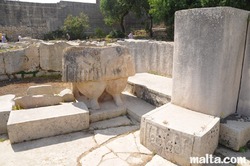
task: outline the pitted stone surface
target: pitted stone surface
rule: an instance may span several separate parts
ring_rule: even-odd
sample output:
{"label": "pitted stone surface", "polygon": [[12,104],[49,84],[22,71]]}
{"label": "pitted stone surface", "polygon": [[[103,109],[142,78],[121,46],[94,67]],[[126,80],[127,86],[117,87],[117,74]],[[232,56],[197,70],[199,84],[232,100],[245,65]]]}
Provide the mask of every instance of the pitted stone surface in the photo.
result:
{"label": "pitted stone surface", "polygon": [[219,118],[192,111],[172,104],[167,104],[154,110],[143,116],[141,122],[141,126],[140,135],[141,143],[149,149],[155,152],[162,157],[174,163],[181,165],[190,165],[190,157],[201,157],[206,155],[204,154],[212,154],[216,148],[218,144],[219,132]]}
{"label": "pitted stone surface", "polygon": [[109,80],[121,78],[125,78],[131,76],[135,74],[134,64],[130,55],[127,48],[123,46],[107,46],[105,47],[72,47],[67,49],[64,54],[63,61],[63,76],[62,80],[68,82],[77,82],[92,81]]}
{"label": "pitted stone surface", "polygon": [[224,118],[235,112],[240,84],[245,41],[247,28],[247,21],[250,12],[234,8],[226,7],[218,7],[214,8],[206,8],[186,10],[177,11],[175,15],[175,34],[173,82],[172,103],[195,111]]}

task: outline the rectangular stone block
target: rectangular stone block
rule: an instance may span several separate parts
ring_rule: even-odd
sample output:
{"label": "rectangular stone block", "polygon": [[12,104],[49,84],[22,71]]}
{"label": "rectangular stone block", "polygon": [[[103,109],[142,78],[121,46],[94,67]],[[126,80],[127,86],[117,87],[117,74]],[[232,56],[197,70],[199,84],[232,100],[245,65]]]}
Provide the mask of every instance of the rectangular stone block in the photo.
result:
{"label": "rectangular stone block", "polygon": [[201,157],[206,155],[204,154],[213,154],[214,150],[217,148],[219,135],[219,118],[196,112],[171,104],[167,104],[148,113],[142,117],[140,135],[141,143],[150,150],[154,152],[168,160],[178,165],[185,166],[190,166],[190,157]]}
{"label": "rectangular stone block", "polygon": [[243,68],[242,75],[241,85],[239,98],[237,112],[238,113],[248,116],[250,116],[250,26],[248,26],[247,38],[245,51]]}
{"label": "rectangular stone block", "polygon": [[7,132],[7,124],[9,117],[10,111],[12,110],[12,106],[14,105],[13,99],[15,98],[15,95],[3,95],[5,96],[0,96],[0,134],[8,133]]}
{"label": "rectangular stone block", "polygon": [[26,60],[25,53],[26,52],[22,49],[23,50],[18,50],[5,52],[3,53],[4,58],[5,68],[6,74],[13,74],[21,71],[25,71],[24,70],[23,66]]}
{"label": "rectangular stone block", "polygon": [[85,104],[81,102],[78,103],[69,103],[61,105],[38,108],[23,110],[15,111],[11,111],[9,119],[7,126],[9,138],[11,143],[15,143],[20,142],[52,136],[78,131],[89,128],[89,113],[87,108]]}
{"label": "rectangular stone block", "polygon": [[129,40],[122,41],[118,41],[119,44],[127,46],[134,62],[135,63],[135,67],[136,73],[151,72],[170,77],[172,77],[173,61],[173,57],[174,43],[172,42],[153,41],[145,40],[133,40],[129,39]]}
{"label": "rectangular stone block", "polygon": [[249,12],[229,7],[218,7],[214,8],[206,8],[196,9],[177,11],[175,15],[175,36],[174,59],[173,80],[172,103],[192,110],[219,117],[225,117],[235,112],[240,84],[242,64],[244,51]]}
{"label": "rectangular stone block", "polygon": [[71,45],[67,44],[69,43],[63,42],[52,43],[48,43],[42,42],[44,43],[41,43],[39,48],[40,58],[40,65],[43,70],[61,71],[62,71],[62,64],[63,50]]}
{"label": "rectangular stone block", "polygon": [[220,136],[219,143],[223,145],[236,151],[239,151],[241,147],[245,146],[250,139],[250,117],[238,114],[233,114],[228,117],[224,119],[223,120],[220,124]]}

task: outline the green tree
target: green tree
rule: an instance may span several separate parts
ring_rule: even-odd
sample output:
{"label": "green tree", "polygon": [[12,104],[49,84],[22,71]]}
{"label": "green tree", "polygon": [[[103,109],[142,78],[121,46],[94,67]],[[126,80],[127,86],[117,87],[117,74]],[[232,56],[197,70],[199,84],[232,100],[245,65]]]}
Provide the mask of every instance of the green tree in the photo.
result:
{"label": "green tree", "polygon": [[67,17],[64,21],[63,30],[65,34],[67,33],[69,34],[71,39],[84,39],[86,37],[85,32],[89,27],[89,20],[87,15],[82,12],[78,15],[80,16],[76,16],[68,15]]}
{"label": "green tree", "polygon": [[151,8],[150,12],[153,16],[155,21],[158,22],[164,22],[167,28],[168,39],[173,40],[174,35],[173,30],[174,32],[174,13],[179,10],[200,7],[206,7],[225,6],[229,6],[238,8],[248,10],[250,9],[250,4],[249,0],[177,0],[179,1],[171,0],[149,0],[149,3]]}
{"label": "green tree", "polygon": [[146,27],[146,31],[149,32],[150,37],[154,36],[153,35],[153,30],[152,32],[153,24],[153,17],[151,13],[150,14],[150,10],[151,8],[148,0],[137,0],[135,1],[134,2],[134,3],[132,7],[132,12],[133,12],[140,18],[146,16],[148,18],[149,22]]}
{"label": "green tree", "polygon": [[104,20],[107,25],[109,25],[120,24],[121,30],[124,34],[126,30],[125,31],[124,19],[126,15],[128,15],[135,1],[133,0],[101,0],[100,3],[100,9],[102,13],[104,16]]}

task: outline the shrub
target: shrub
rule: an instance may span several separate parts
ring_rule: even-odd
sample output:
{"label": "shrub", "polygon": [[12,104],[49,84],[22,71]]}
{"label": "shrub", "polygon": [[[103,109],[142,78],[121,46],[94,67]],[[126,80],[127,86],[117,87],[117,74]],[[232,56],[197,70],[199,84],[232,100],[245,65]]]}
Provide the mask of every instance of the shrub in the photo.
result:
{"label": "shrub", "polygon": [[97,38],[101,38],[105,37],[105,35],[104,31],[100,28],[96,28],[95,31],[95,35]]}
{"label": "shrub", "polygon": [[118,30],[112,30],[109,34],[108,36],[107,34],[107,38],[124,38],[125,36],[125,35],[122,31]]}
{"label": "shrub", "polygon": [[89,28],[89,20],[87,15],[82,12],[78,15],[80,16],[76,16],[68,15],[69,16],[65,19],[63,27],[63,30],[66,35],[67,32],[70,36],[70,39],[85,39],[86,37],[85,31]]}
{"label": "shrub", "polygon": [[55,40],[64,38],[64,35],[63,30],[59,29],[54,31],[49,32],[46,34],[44,34],[44,40]]}

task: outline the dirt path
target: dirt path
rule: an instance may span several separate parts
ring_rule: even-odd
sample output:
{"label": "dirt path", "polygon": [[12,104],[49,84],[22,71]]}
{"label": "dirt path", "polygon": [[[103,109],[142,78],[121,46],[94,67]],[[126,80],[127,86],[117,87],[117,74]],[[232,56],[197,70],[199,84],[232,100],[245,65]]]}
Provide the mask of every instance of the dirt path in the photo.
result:
{"label": "dirt path", "polygon": [[[43,84],[52,85],[54,89],[71,88],[70,83],[64,83],[62,82],[60,77],[51,77],[47,76],[49,77],[39,77],[29,78],[19,79],[8,81],[0,81],[0,96],[8,94],[14,94],[17,96],[21,96],[26,95],[26,90],[27,90],[29,86],[39,85]],[[58,93],[57,90],[56,92]]]}

